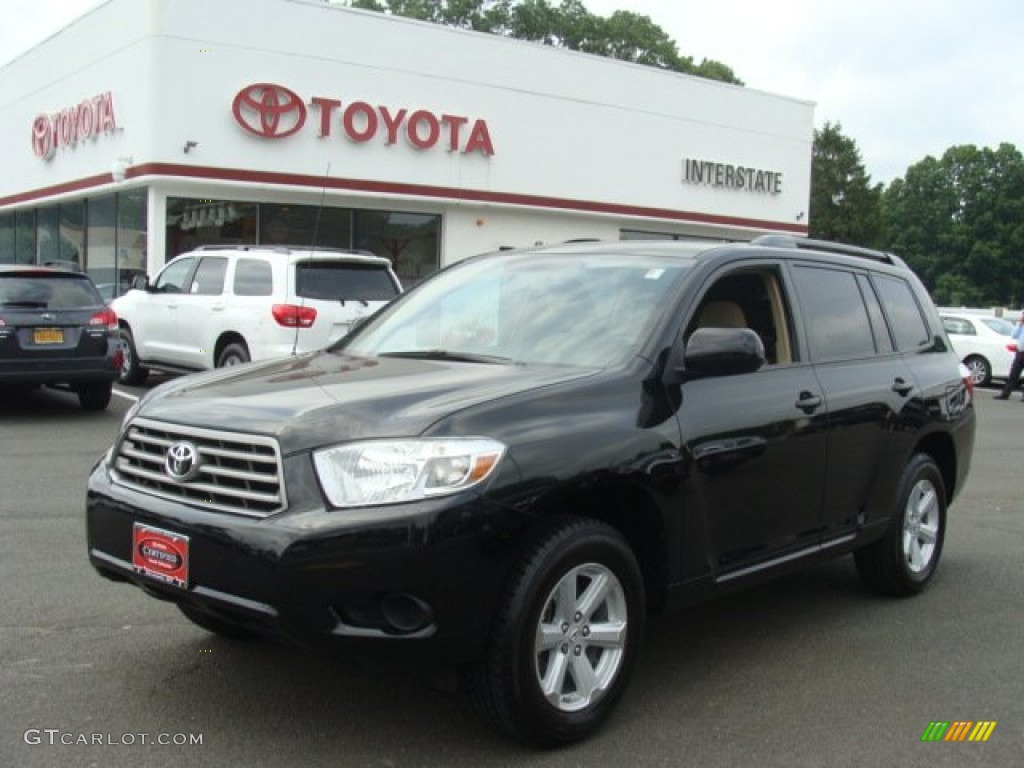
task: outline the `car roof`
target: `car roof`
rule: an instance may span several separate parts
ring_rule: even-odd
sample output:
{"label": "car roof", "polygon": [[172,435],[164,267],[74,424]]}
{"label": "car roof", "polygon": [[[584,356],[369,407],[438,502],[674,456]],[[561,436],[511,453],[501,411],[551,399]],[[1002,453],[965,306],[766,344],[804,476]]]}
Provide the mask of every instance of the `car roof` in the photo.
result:
{"label": "car roof", "polygon": [[32,264],[0,264],[0,276],[10,275],[21,276],[55,276],[72,277],[78,279],[90,279],[87,274],[77,270]]}
{"label": "car roof", "polygon": [[367,251],[354,251],[335,248],[304,246],[243,245],[202,245],[183,255],[212,254],[216,253],[240,255],[244,254],[270,256],[274,254],[288,256],[290,261],[300,260],[323,261],[342,261],[347,263],[384,266],[390,266],[391,262],[386,258],[377,256]]}

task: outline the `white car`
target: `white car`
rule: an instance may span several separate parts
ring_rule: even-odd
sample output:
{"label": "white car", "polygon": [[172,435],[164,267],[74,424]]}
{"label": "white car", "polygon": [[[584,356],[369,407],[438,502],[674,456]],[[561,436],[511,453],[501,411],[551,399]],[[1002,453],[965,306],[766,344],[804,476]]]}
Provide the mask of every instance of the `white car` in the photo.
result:
{"label": "white car", "polygon": [[954,350],[970,371],[975,386],[986,386],[994,379],[1006,379],[1016,351],[1016,342],[1010,337],[1015,325],[1002,318],[989,315],[955,314],[942,313],[941,317],[946,331]]}
{"label": "white car", "polygon": [[205,246],[172,259],[151,282],[141,277],[129,292],[110,303],[119,319],[124,362],[120,378],[122,384],[140,384],[152,369],[181,373],[285,356],[325,347],[345,336],[354,324],[383,306],[401,292],[401,284],[385,258],[339,250],[260,246]]}

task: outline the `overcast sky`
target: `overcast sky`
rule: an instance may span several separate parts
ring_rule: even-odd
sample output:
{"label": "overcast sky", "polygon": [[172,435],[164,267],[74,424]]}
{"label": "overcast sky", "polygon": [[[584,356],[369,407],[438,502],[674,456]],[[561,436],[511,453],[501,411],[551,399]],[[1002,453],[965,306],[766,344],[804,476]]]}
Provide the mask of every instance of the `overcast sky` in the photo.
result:
{"label": "overcast sky", "polygon": [[[1024,3],[1020,0],[583,0],[592,13],[607,15],[620,8],[647,15],[675,40],[681,53],[695,59],[710,58],[726,63],[747,86],[816,103],[815,122],[819,129],[826,121],[842,123],[843,133],[856,141],[871,179],[888,183],[927,155],[939,156],[950,146],[965,144],[994,147],[1005,141],[1024,151]],[[82,13],[99,4],[99,0],[2,0],[3,21],[0,25],[0,66],[37,44]]]}

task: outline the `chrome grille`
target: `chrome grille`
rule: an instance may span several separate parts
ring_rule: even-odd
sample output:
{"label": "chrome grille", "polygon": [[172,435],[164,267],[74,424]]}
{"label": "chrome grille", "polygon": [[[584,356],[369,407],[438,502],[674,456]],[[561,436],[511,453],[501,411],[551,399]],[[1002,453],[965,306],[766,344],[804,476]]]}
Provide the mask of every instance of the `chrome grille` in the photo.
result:
{"label": "chrome grille", "polygon": [[[189,427],[137,418],[130,425],[119,441],[114,459],[113,478],[116,483],[157,496],[183,502],[195,507],[255,517],[263,517],[282,510],[286,503],[278,442],[268,437]],[[178,479],[171,475],[165,464],[170,447],[182,442],[192,443],[196,450],[198,467],[192,478]]]}

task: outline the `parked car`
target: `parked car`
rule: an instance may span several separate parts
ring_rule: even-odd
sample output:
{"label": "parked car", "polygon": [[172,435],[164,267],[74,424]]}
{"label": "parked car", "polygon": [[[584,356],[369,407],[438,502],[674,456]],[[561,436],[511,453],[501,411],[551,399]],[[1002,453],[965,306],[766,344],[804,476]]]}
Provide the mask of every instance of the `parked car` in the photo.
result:
{"label": "parked car", "polygon": [[993,315],[941,314],[943,324],[954,350],[971,372],[972,379],[976,386],[986,386],[994,379],[1006,379],[1016,351],[1016,344],[1011,337],[1014,325],[1007,320]]}
{"label": "parked car", "polygon": [[516,737],[544,745],[567,744],[595,732],[622,696],[639,655],[646,618],[828,558],[852,554],[866,587],[887,595],[915,595],[933,580],[943,547],[948,508],[968,478],[975,433],[973,389],[920,282],[897,256],[845,246],[778,236],[730,245],[659,242],[582,243],[469,258],[425,280],[327,350],[169,382],[145,395],[128,413],[121,434],[87,482],[88,557],[99,573],[173,603],[199,627],[227,636],[265,633],[308,645],[458,664],[479,709]]}
{"label": "parked car", "polygon": [[24,388],[45,385],[67,389],[76,393],[83,408],[89,410],[105,410],[111,398],[112,383],[117,379],[122,362],[116,314],[107,307],[90,278],[82,272],[36,265],[0,265],[0,386]]}
{"label": "parked car", "polygon": [[109,303],[118,314],[124,358],[121,380],[126,385],[144,383],[150,369],[177,372],[189,372],[279,357],[326,347],[344,336],[355,323],[375,311],[402,291],[388,260],[361,253],[327,249],[245,246],[205,246],[172,259],[152,281],[136,279],[136,288]]}

